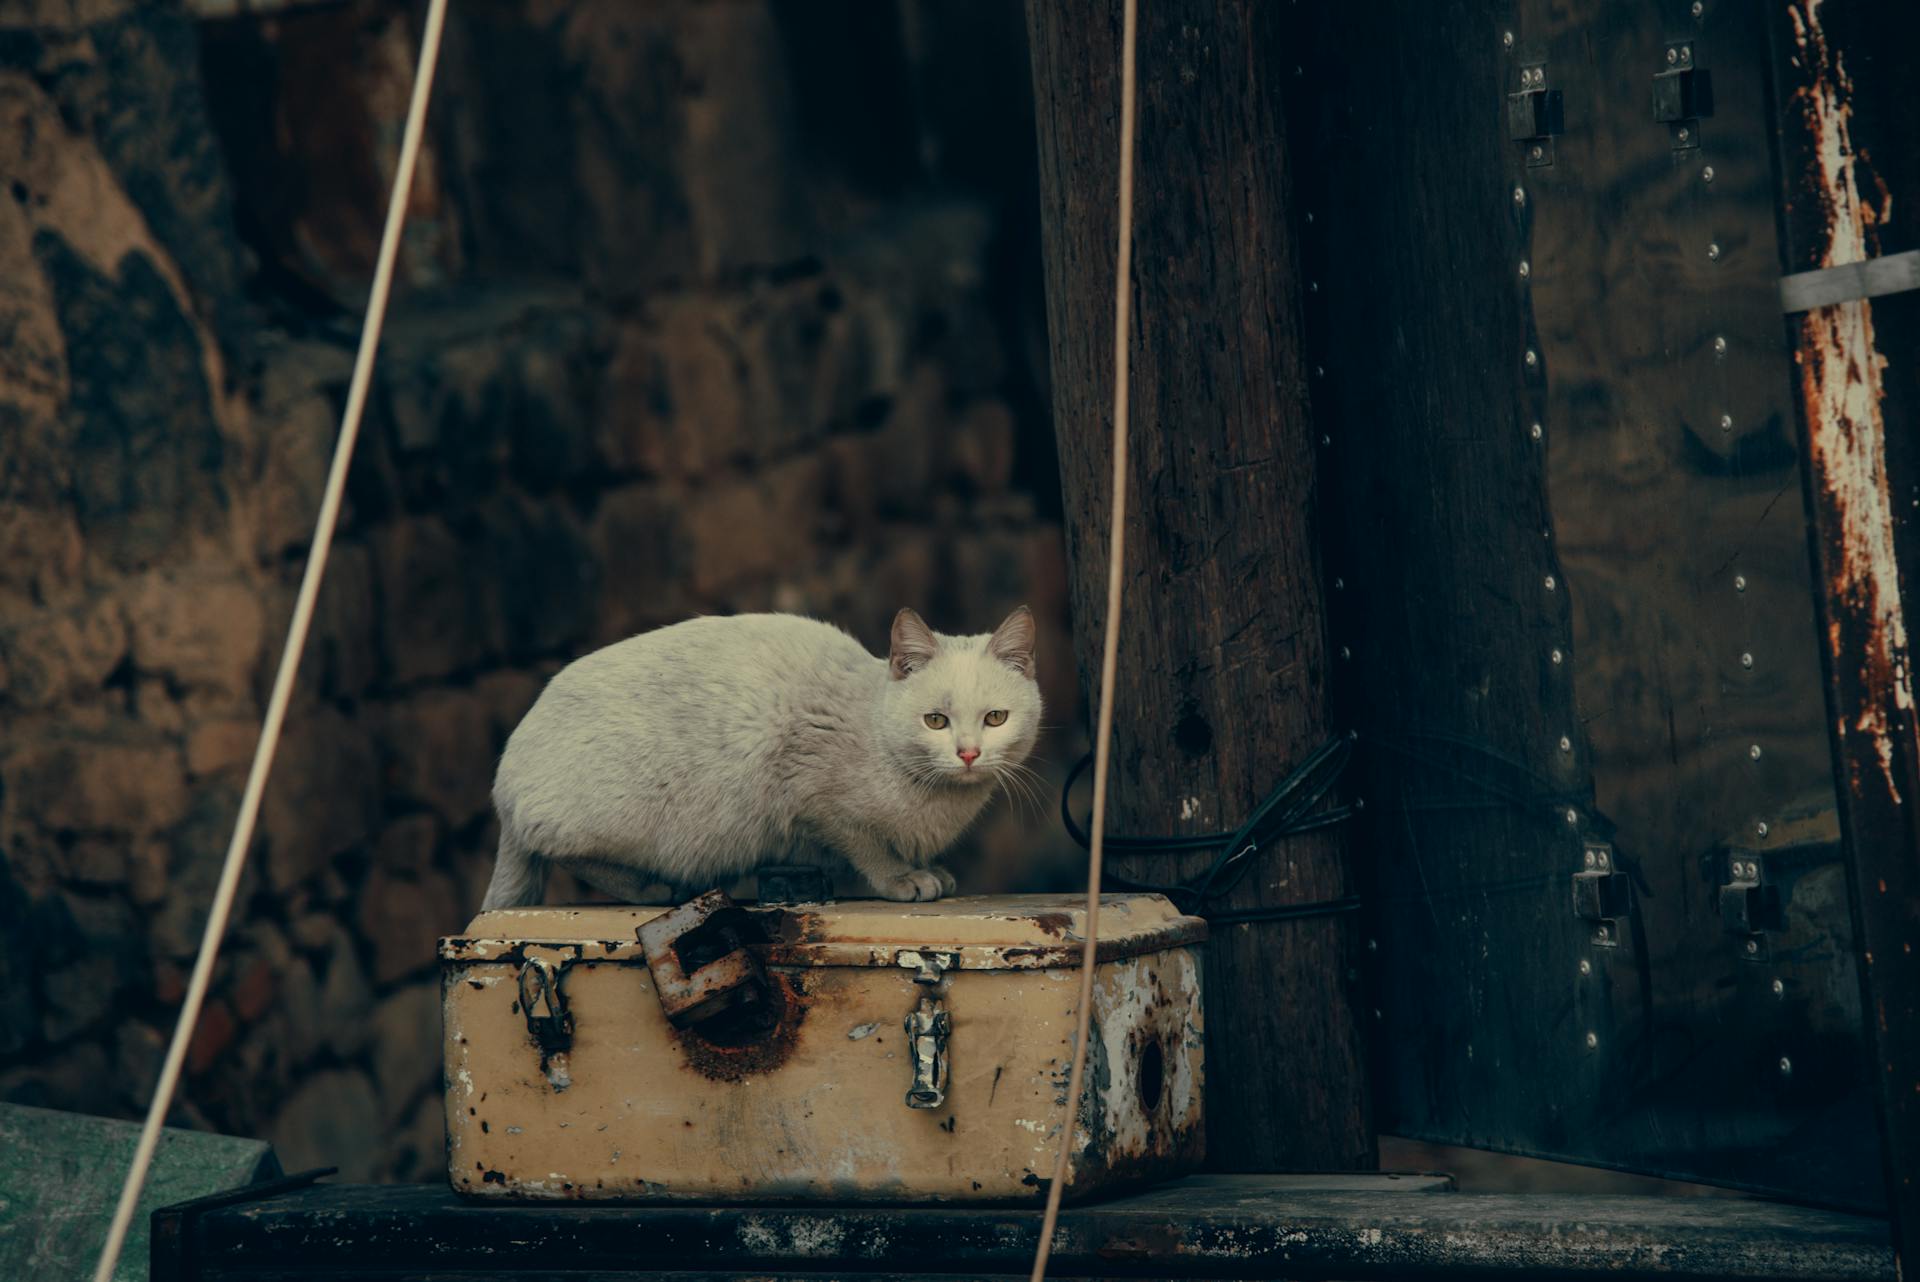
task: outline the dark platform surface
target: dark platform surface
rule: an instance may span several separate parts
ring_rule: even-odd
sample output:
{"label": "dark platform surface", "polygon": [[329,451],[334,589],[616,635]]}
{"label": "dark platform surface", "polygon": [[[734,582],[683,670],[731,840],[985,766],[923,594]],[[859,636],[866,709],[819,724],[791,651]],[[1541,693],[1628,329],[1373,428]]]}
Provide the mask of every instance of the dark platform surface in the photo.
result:
{"label": "dark platform surface", "polygon": [[[1883,1221],[1744,1199],[1456,1193],[1443,1176],[1344,1175],[1340,1176],[1203,1176],[1063,1213],[1050,1274],[1055,1277],[1394,1278],[1543,1278],[1892,1279],[1892,1255]],[[220,1204],[185,1204],[155,1214],[154,1282],[190,1279],[549,1279],[682,1278],[1026,1276],[1040,1218],[1037,1210],[945,1207],[736,1207],[471,1204],[439,1186],[314,1186]]]}

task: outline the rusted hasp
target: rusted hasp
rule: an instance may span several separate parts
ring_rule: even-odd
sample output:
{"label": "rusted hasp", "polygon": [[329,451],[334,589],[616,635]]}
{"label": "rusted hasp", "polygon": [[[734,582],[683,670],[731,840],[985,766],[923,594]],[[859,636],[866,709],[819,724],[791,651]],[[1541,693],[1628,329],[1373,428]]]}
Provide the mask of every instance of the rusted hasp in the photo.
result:
{"label": "rusted hasp", "polygon": [[714,889],[636,928],[636,936],[643,948],[663,1011],[670,1024],[683,1028],[706,1022],[724,1013],[766,1003],[770,994],[764,972],[745,944],[756,936],[752,919],[722,891]]}

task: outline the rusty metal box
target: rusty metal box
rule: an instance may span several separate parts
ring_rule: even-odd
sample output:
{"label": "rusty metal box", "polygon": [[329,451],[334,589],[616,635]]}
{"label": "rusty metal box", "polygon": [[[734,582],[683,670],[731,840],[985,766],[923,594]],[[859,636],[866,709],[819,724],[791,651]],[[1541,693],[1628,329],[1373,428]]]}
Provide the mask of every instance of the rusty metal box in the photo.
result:
{"label": "rusty metal box", "polygon": [[[441,940],[450,1184],[462,1195],[516,1199],[696,1200],[1039,1201],[1052,1171],[1072,1049],[1084,904],[1066,896],[960,897],[917,906],[865,900],[739,909],[730,931],[764,978],[764,1001],[682,1028],[669,1023],[638,931],[669,910],[641,905],[514,909],[481,913],[463,935]],[[1203,1156],[1200,949],[1206,926],[1155,895],[1112,895],[1103,900],[1089,1059],[1066,1195],[1077,1197],[1192,1170]]]}

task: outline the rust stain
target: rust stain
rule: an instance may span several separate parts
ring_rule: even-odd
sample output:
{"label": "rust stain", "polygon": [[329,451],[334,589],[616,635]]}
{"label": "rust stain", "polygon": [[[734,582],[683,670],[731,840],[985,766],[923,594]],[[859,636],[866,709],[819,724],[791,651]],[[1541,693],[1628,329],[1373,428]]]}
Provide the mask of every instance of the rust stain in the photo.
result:
{"label": "rust stain", "polygon": [[[1894,550],[1894,517],[1885,460],[1884,385],[1885,359],[1877,350],[1870,302],[1858,300],[1812,310],[1801,318],[1797,363],[1815,481],[1836,528],[1828,530],[1822,565],[1834,610],[1826,641],[1836,664],[1858,662],[1857,675],[1868,697],[1849,731],[1869,735],[1894,802],[1902,801],[1893,771],[1895,715],[1912,713],[1911,667]],[[1807,82],[1794,93],[1814,153],[1804,183],[1820,209],[1828,242],[1819,265],[1829,267],[1866,261],[1878,249],[1878,229],[1892,217],[1892,197],[1875,178],[1872,200],[1862,196],[1862,157],[1851,140],[1851,81],[1838,53],[1829,48],[1821,22],[1822,0],[1790,0],[1789,15]]]}
{"label": "rust stain", "polygon": [[1064,937],[1071,928],[1072,918],[1069,914],[1062,912],[1046,912],[1032,915],[1033,924],[1043,933],[1055,937]]}
{"label": "rust stain", "polygon": [[722,1018],[694,1028],[673,1031],[672,1036],[681,1049],[688,1068],[714,1081],[735,1082],[777,1070],[792,1056],[809,1005],[803,983],[798,977],[775,971],[768,975],[769,998],[765,1005],[746,1012],[738,1023]]}

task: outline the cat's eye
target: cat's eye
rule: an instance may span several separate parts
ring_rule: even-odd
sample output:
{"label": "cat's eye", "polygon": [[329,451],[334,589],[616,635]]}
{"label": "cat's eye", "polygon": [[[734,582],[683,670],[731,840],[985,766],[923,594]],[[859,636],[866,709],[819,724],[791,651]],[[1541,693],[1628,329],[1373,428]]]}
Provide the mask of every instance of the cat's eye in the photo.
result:
{"label": "cat's eye", "polygon": [[945,714],[935,712],[924,715],[923,720],[929,728],[937,730],[946,728],[948,724],[948,718]]}
{"label": "cat's eye", "polygon": [[1005,710],[992,710],[985,714],[984,721],[987,726],[996,727],[1004,724],[1007,720],[1009,713]]}

